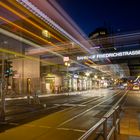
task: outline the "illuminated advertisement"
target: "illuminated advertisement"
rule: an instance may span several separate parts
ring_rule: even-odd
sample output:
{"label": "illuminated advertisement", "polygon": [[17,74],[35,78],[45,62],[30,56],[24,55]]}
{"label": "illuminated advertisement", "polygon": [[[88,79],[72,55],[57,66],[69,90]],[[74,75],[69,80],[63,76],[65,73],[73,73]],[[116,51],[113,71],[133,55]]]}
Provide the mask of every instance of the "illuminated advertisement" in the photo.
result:
{"label": "illuminated advertisement", "polygon": [[88,56],[79,56],[78,55],[77,60],[82,60],[93,59],[108,58],[120,57],[127,56],[131,56],[140,55],[140,50],[134,50],[132,51],[117,52],[111,53],[100,54],[96,54]]}

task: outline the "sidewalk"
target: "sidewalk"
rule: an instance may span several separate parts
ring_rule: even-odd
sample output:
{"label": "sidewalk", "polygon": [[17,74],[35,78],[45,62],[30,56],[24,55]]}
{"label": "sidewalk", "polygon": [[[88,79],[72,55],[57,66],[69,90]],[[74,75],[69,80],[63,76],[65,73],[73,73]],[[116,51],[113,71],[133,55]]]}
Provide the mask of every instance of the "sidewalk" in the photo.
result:
{"label": "sidewalk", "polygon": [[130,135],[139,136],[140,139],[140,108],[137,109],[133,108],[132,109],[130,108],[124,110],[124,115],[122,119],[121,120],[121,127],[120,125],[121,130],[121,134]]}
{"label": "sidewalk", "polygon": [[140,101],[140,94],[137,92],[130,92],[128,95],[127,100],[124,107],[124,111],[121,119],[120,126],[120,134],[118,139],[121,140],[140,140],[140,105],[139,107]]}
{"label": "sidewalk", "polygon": [[119,135],[118,138],[118,140],[140,140],[140,137],[134,136],[123,135]]}

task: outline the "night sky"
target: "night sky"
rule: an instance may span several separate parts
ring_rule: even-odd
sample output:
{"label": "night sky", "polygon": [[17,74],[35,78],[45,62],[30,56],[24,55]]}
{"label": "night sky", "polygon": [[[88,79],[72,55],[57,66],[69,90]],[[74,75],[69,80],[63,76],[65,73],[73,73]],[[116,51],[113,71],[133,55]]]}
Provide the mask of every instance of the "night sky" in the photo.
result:
{"label": "night sky", "polygon": [[75,22],[87,35],[98,27],[104,26],[108,28],[112,28],[112,29],[115,33],[124,32],[128,32],[140,30],[140,0],[56,0],[61,6]]}

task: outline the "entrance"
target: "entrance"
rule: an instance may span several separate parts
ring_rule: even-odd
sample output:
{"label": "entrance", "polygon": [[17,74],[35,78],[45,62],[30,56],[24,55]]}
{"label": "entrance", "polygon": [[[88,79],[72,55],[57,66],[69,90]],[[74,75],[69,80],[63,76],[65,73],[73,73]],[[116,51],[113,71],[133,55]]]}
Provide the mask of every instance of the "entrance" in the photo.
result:
{"label": "entrance", "polygon": [[46,77],[45,82],[47,84],[45,84],[47,92],[48,93],[54,93],[55,91],[54,83],[55,81],[55,77]]}

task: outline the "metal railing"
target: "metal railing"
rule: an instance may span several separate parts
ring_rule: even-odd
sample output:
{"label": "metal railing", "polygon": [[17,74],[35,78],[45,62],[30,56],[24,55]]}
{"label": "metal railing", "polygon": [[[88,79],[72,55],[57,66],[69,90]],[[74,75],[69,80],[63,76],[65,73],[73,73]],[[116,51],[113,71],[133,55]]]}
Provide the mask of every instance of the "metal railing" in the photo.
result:
{"label": "metal railing", "polygon": [[[92,140],[97,139],[97,136],[102,136],[102,139],[105,140],[110,140],[110,138],[114,137],[114,140],[117,140],[117,134],[121,133],[120,132],[120,117],[121,107],[122,105],[120,104],[124,98],[127,92],[117,101],[117,103],[102,117],[98,123],[97,123],[82,135],[78,140],[90,140],[88,139]],[[109,122],[110,120],[110,124]]]}

